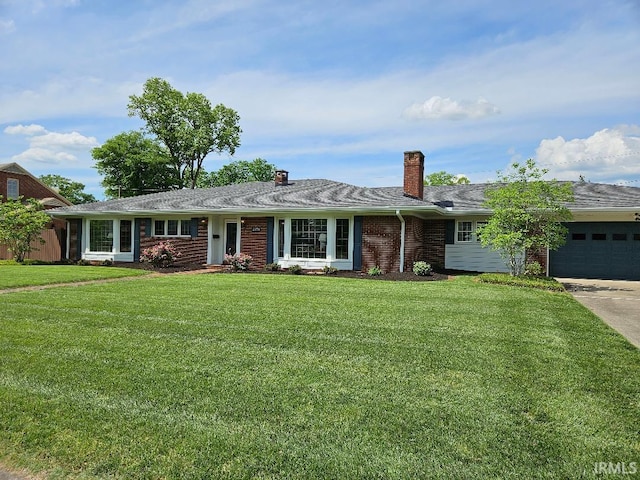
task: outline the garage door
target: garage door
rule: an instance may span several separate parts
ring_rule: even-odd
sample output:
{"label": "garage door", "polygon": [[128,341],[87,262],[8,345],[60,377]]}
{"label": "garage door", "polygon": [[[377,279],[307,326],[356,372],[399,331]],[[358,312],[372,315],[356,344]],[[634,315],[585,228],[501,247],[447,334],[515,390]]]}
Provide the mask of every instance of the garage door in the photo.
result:
{"label": "garage door", "polygon": [[558,277],[640,280],[640,222],[599,222],[587,223],[577,222],[567,224],[569,232],[566,244],[556,251],[550,253],[550,275]]}

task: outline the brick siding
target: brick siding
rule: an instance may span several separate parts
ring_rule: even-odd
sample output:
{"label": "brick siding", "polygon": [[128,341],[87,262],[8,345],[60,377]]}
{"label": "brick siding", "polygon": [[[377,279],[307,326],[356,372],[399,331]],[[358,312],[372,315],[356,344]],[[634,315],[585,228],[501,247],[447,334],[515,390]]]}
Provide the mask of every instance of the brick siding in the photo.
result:
{"label": "brick siding", "polygon": [[192,264],[205,264],[207,260],[207,224],[198,223],[198,235],[196,238],[186,237],[147,237],[145,231],[145,222],[141,222],[140,237],[140,251],[164,241],[170,241],[182,255],[174,262],[176,266]]}
{"label": "brick siding", "polygon": [[425,248],[425,261],[431,264],[433,268],[441,269],[444,268],[445,262],[445,237],[446,233],[445,220],[424,220],[425,230],[424,244]]}
{"label": "brick siding", "polygon": [[244,254],[249,255],[254,259],[250,268],[254,270],[258,269],[263,269],[267,262],[267,218],[263,217],[246,217],[240,225],[241,245],[240,251]]}

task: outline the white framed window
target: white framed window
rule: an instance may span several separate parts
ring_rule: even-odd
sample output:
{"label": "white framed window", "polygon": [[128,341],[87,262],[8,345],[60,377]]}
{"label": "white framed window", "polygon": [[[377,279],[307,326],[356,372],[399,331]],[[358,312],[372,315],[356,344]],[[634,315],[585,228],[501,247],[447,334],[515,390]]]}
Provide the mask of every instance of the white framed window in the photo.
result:
{"label": "white framed window", "polygon": [[19,198],[19,179],[9,178],[7,180],[7,198],[10,199],[14,199],[14,200]]}
{"label": "white framed window", "polygon": [[350,261],[353,247],[353,218],[328,218],[283,218],[277,219],[275,238],[276,246],[274,251],[280,259],[326,260],[333,260]]}
{"label": "white framed window", "polygon": [[191,232],[191,219],[166,219],[164,220],[154,220],[153,225],[153,236],[160,237],[171,237],[190,236]]}
{"label": "white framed window", "polygon": [[291,257],[302,258],[326,258],[327,232],[327,219],[291,219]]}
{"label": "white framed window", "polygon": [[92,252],[112,252],[113,248],[113,220],[90,220],[89,225],[89,250]]}
{"label": "white framed window", "polygon": [[457,242],[468,242],[472,241],[473,227],[473,221],[457,221]]}

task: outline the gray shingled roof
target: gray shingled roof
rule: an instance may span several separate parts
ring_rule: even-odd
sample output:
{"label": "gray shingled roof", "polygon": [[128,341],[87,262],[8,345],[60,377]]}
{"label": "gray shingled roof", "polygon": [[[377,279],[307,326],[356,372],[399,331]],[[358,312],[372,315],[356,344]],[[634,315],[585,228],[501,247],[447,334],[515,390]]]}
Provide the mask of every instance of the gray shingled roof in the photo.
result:
{"label": "gray shingled roof", "polygon": [[[177,212],[192,213],[222,211],[244,213],[267,211],[320,210],[335,210],[378,211],[401,209],[418,211],[461,212],[483,211],[482,204],[487,184],[478,184],[425,187],[424,201],[404,196],[402,187],[361,187],[328,180],[295,180],[284,186],[277,186],[272,182],[256,182],[204,189],[185,189],[60,208],[51,211],[54,215],[71,216],[86,214],[127,213],[173,213]],[[572,210],[593,209],[640,208],[640,188],[612,185],[574,182],[575,203],[569,206]]]}

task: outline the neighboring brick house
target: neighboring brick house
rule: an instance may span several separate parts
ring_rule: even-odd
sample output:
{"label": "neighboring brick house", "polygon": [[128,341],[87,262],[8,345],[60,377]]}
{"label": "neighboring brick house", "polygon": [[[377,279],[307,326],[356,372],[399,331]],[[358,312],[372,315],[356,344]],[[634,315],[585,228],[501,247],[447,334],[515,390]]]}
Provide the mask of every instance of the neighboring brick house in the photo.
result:
{"label": "neighboring brick house", "polygon": [[[278,171],[274,182],[255,182],[204,189],[180,190],[60,208],[50,213],[69,222],[69,259],[139,261],[141,249],[167,239],[173,240],[182,252],[180,263],[221,264],[225,253],[241,252],[254,258],[253,268],[261,268],[268,263],[276,262],[285,268],[296,264],[306,269],[319,269],[329,265],[344,270],[364,270],[378,265],[383,271],[411,271],[413,262],[423,260],[439,268],[474,271],[509,271],[497,252],[481,246],[475,231],[492,213],[483,206],[485,185],[424,186],[424,155],[417,150],[404,153],[404,181],[402,187],[360,187],[330,180],[289,180],[287,171]],[[571,234],[562,254],[542,252],[537,256],[553,275],[570,276],[574,271],[586,276],[640,279],[640,222],[633,221],[640,209],[640,188],[601,184],[573,183],[576,202],[570,205],[575,221],[569,224]]]}
{"label": "neighboring brick house", "polygon": [[[54,190],[50,188],[16,163],[0,164],[0,194],[4,203],[7,199],[32,198],[39,200],[47,210],[71,205],[69,201]],[[53,219],[41,236],[46,242],[42,245],[38,242],[34,244],[34,249],[28,257],[32,259],[48,261],[58,261],[66,256],[66,221],[58,219]],[[0,244],[0,259],[12,258],[11,252],[8,252],[6,246]]]}

